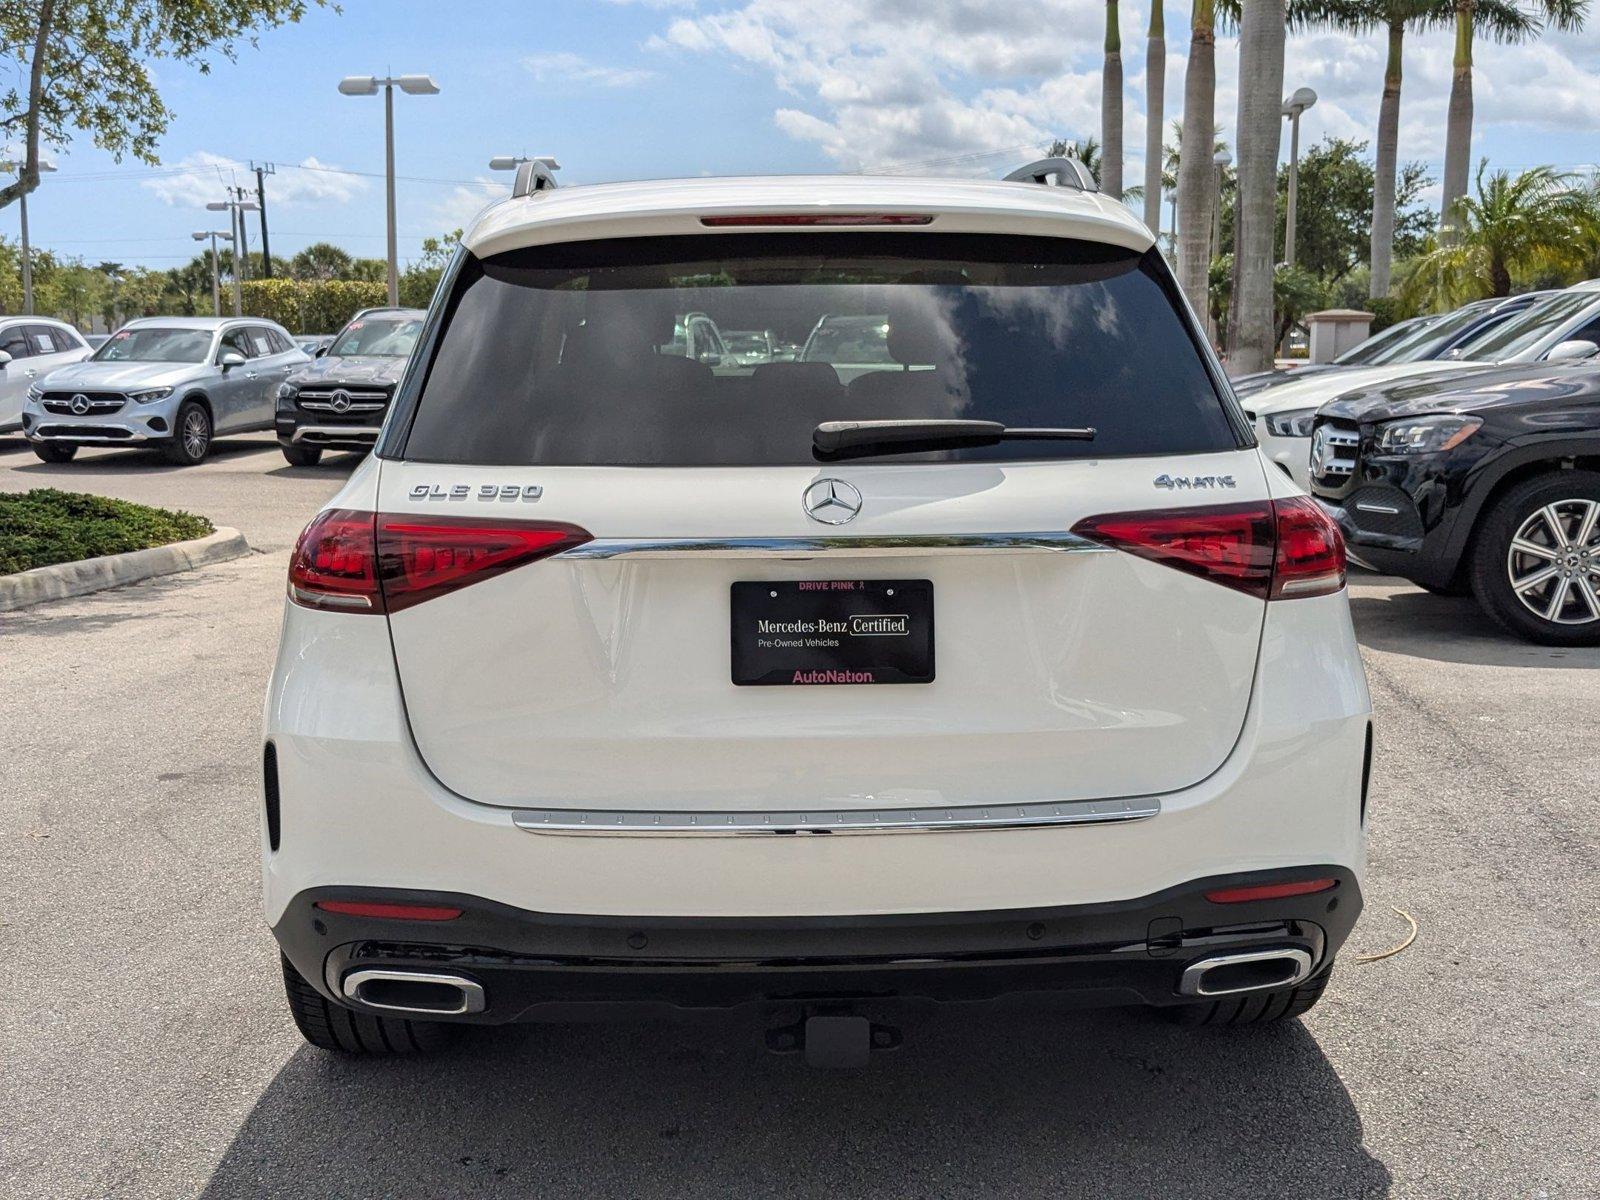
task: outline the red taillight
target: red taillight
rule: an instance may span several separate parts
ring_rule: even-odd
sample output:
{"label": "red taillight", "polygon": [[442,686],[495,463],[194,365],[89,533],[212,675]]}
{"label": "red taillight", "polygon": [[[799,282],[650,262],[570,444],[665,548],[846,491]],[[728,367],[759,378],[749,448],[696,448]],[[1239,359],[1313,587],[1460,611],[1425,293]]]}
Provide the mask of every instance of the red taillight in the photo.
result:
{"label": "red taillight", "polygon": [[375,518],[373,513],[339,509],[321,512],[302,532],[293,552],[289,573],[289,593],[292,600],[305,606],[371,614],[383,611],[374,536]]}
{"label": "red taillight", "polygon": [[708,227],[783,227],[816,226],[840,227],[845,226],[913,226],[930,224],[934,219],[932,214],[893,213],[754,213],[701,217],[701,225]]}
{"label": "red taillight", "polygon": [[1286,599],[1323,595],[1339,591],[1346,583],[1346,555],[1342,535],[1337,525],[1314,500],[1304,496],[1275,500],[1277,543],[1271,598]]}
{"label": "red taillight", "polygon": [[1208,901],[1220,904],[1231,904],[1284,898],[1326,891],[1336,886],[1337,880],[1330,878],[1315,879],[1281,883],[1219,889],[1206,892],[1205,896]]}
{"label": "red taillight", "polygon": [[1103,515],[1087,518],[1073,526],[1074,533],[1267,600],[1298,598],[1337,592],[1345,583],[1344,546],[1336,526],[1311,499],[1298,497],[1283,500]]}
{"label": "red taillight", "polygon": [[373,918],[436,922],[453,920],[461,916],[464,911],[458,907],[353,901],[320,900],[315,902],[314,907],[320,910],[337,914]]}
{"label": "red taillight", "polygon": [[377,520],[377,543],[384,597],[389,611],[393,613],[591,540],[589,533],[571,524],[443,517],[415,518],[380,513]]}
{"label": "red taillight", "polygon": [[320,515],[302,533],[290,563],[289,592],[292,600],[305,606],[366,613],[395,612],[591,540],[586,530],[564,523],[445,517],[420,518],[332,509]]}

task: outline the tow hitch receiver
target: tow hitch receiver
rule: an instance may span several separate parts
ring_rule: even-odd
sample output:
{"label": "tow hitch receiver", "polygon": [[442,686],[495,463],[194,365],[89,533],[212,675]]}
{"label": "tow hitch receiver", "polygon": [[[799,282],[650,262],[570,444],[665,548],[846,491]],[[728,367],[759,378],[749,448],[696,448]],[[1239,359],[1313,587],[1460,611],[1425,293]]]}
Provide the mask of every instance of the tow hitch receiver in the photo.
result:
{"label": "tow hitch receiver", "polygon": [[848,1012],[829,1011],[825,1012],[807,1012],[797,1023],[768,1029],[765,1036],[768,1049],[776,1053],[803,1052],[807,1066],[828,1069],[859,1069],[867,1066],[872,1050],[895,1049],[902,1043],[901,1031],[896,1027],[872,1022],[865,1016]]}

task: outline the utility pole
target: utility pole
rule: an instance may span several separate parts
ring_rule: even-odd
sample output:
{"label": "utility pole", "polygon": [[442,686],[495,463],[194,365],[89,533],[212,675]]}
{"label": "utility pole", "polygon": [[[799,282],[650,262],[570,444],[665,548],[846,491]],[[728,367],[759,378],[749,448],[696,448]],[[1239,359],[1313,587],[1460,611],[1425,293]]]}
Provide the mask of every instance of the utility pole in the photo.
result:
{"label": "utility pole", "polygon": [[257,207],[254,203],[247,200],[251,190],[241,185],[227,189],[235,202],[236,232],[237,236],[236,249],[236,275],[241,281],[249,279],[247,222],[243,214],[247,203],[251,209]]}
{"label": "utility pole", "polygon": [[252,161],[251,168],[256,176],[256,196],[260,211],[261,242],[263,251],[263,278],[272,278],[272,271],[268,227],[267,206],[265,197],[264,176],[275,174],[275,165],[269,162],[258,164]]}

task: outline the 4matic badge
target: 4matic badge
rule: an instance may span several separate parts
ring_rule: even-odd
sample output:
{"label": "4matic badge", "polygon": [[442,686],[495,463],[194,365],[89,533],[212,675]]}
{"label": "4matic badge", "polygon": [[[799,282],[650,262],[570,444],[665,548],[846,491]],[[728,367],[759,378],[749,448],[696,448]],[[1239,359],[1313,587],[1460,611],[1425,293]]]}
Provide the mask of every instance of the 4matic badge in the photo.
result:
{"label": "4matic badge", "polygon": [[1155,487],[1171,490],[1198,490],[1220,488],[1236,488],[1236,481],[1232,475],[1190,477],[1161,474],[1153,480]]}
{"label": "4matic badge", "polygon": [[409,492],[409,499],[413,501],[458,501],[474,497],[480,500],[522,501],[527,502],[538,501],[542,495],[542,486],[536,485],[501,484],[486,483],[475,487],[468,484],[438,484],[420,483],[412,486]]}

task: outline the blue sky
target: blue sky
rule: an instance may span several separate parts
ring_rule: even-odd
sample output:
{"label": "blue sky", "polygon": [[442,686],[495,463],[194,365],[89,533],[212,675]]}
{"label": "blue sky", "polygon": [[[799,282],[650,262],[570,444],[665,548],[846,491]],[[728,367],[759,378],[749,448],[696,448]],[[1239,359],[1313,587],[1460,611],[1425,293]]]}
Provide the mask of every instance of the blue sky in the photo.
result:
{"label": "blue sky", "polygon": [[[1101,0],[456,0],[343,0],[344,12],[314,11],[299,25],[270,32],[207,76],[167,63],[156,68],[173,119],[156,169],[114,161],[82,140],[64,153],[29,207],[34,244],[90,259],[172,267],[194,255],[190,233],[216,221],[204,208],[251,159],[279,164],[268,185],[273,251],[283,256],[320,239],[372,257],[383,253],[382,106],[379,98],[345,98],[334,90],[340,75],[369,72],[430,72],[443,89],[438,97],[396,97],[401,256],[414,256],[423,237],[460,226],[507,181],[486,167],[494,153],[554,153],[566,184],[656,176],[896,167],[938,173],[996,174],[1050,137],[1098,134]],[[1504,165],[1580,166],[1600,156],[1600,34],[1554,35],[1535,47],[1479,47],[1477,151]],[[1371,136],[1383,66],[1382,38],[1319,33],[1290,39],[1286,83],[1315,86],[1323,99],[1305,118],[1302,137]],[[1408,53],[1400,156],[1439,162],[1449,78],[1449,37],[1414,35]],[[1137,182],[1143,135],[1145,6],[1124,2],[1122,12],[1127,99],[1128,181]],[[1168,121],[1181,101],[1188,8],[1169,5]],[[1236,43],[1220,39],[1218,117],[1232,140]],[[17,210],[0,212],[0,234],[17,236]]]}

